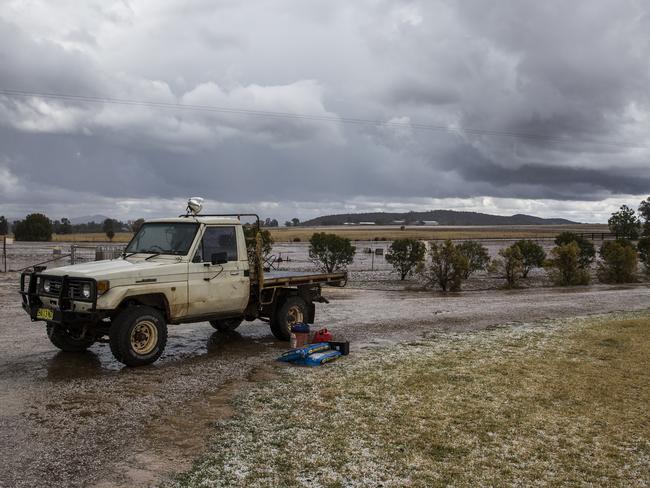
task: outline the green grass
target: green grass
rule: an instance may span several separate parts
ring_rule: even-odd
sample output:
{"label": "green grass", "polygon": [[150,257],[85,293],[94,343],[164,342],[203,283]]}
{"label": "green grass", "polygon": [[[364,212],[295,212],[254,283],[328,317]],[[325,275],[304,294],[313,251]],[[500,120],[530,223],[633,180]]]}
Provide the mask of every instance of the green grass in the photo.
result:
{"label": "green grass", "polygon": [[648,486],[650,478],[650,314],[623,314],[559,321],[476,333],[441,335],[431,340],[384,349],[382,355],[368,353],[317,369],[288,369],[282,380],[263,385],[236,399],[237,416],[219,423],[208,454],[196,462],[192,470],[173,481],[176,486],[538,486]]}

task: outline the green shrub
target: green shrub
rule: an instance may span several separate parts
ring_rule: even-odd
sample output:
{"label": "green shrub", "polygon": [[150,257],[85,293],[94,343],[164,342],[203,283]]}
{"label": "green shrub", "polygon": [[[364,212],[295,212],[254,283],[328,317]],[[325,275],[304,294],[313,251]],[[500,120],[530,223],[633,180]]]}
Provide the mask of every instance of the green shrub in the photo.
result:
{"label": "green shrub", "polygon": [[[244,233],[249,255],[255,252],[256,246],[256,236],[258,232],[257,226],[246,225],[244,228]],[[261,229],[259,232],[262,243],[262,255],[266,258],[271,252],[274,241],[269,230]]]}
{"label": "green shrub", "polygon": [[472,273],[486,269],[489,263],[490,259],[487,249],[477,241],[468,240],[461,243],[456,246],[459,252],[466,257],[468,264],[467,270],[462,278],[466,279],[470,277]]}
{"label": "green shrub", "polygon": [[578,257],[578,263],[579,267],[585,270],[589,267],[594,260],[596,255],[594,244],[589,240],[578,234],[570,232],[563,232],[556,237],[555,242],[555,246],[560,246],[574,242],[577,244],[579,250]]}
{"label": "green shrub", "polygon": [[14,228],[14,233],[16,240],[23,241],[50,241],[53,233],[53,227],[50,219],[44,215],[39,213],[27,215],[25,219],[15,223]]}
{"label": "green shrub", "polygon": [[500,258],[493,260],[491,267],[493,271],[498,273],[506,279],[506,288],[517,288],[519,280],[523,274],[524,264],[523,256],[520,249],[517,245],[513,244],[514,245],[498,250]]}
{"label": "green shrub", "polygon": [[103,221],[102,228],[103,231],[109,239],[111,242],[115,235],[115,231],[120,225],[118,221],[114,219],[107,218]]}
{"label": "green shrub", "polygon": [[611,232],[617,235],[617,238],[628,239],[634,240],[638,238],[641,227],[641,223],[634,210],[626,205],[622,205],[619,210],[619,211],[612,214],[608,221],[608,225]]}
{"label": "green shrub", "polygon": [[424,260],[426,250],[425,246],[422,242],[412,239],[398,239],[391,244],[386,255],[386,261],[391,264],[400,275],[400,279],[404,280],[408,275],[412,275],[416,266]]}
{"label": "green shrub", "polygon": [[430,262],[424,266],[421,273],[428,285],[434,286],[438,286],[444,291],[460,291],[462,280],[467,271],[469,264],[467,259],[450,240],[446,240],[443,244],[432,243],[429,253],[430,258]]}
{"label": "green shrub", "polygon": [[636,281],[635,275],[638,262],[636,249],[630,242],[621,240],[615,241],[608,241],[603,244],[600,251],[601,260],[598,265],[598,277],[601,282],[608,283],[627,283]]}
{"label": "green shrub", "polygon": [[646,237],[650,237],[650,197],[640,202],[638,211],[643,220],[642,235]]}
{"label": "green shrub", "polygon": [[351,243],[350,239],[345,238],[332,234],[327,234],[322,233],[314,233],[310,239],[309,258],[324,272],[329,273],[346,268],[354,259],[355,248]]}
{"label": "green shrub", "polygon": [[514,246],[518,247],[522,256],[522,277],[526,279],[531,269],[543,266],[546,258],[546,254],[541,245],[532,240],[520,240],[515,243]]}
{"label": "green shrub", "polygon": [[577,242],[572,241],[558,246],[551,251],[551,258],[545,262],[545,266],[548,270],[550,276],[554,283],[561,286],[584,285],[588,284],[590,279],[589,275],[582,265],[581,260],[582,252]]}
{"label": "green shrub", "polygon": [[637,248],[639,256],[639,260],[643,263],[645,272],[650,275],[650,236],[646,237],[643,237],[638,241]]}

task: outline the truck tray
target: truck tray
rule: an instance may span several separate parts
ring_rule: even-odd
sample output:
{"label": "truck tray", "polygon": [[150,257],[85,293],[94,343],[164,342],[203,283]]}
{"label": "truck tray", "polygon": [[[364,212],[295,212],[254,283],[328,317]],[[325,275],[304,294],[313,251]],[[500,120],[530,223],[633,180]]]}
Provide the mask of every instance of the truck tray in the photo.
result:
{"label": "truck tray", "polygon": [[264,287],[288,286],[292,286],[310,284],[324,284],[328,283],[337,284],[344,284],[347,279],[347,273],[343,272],[331,273],[305,272],[295,271],[273,271],[264,273]]}

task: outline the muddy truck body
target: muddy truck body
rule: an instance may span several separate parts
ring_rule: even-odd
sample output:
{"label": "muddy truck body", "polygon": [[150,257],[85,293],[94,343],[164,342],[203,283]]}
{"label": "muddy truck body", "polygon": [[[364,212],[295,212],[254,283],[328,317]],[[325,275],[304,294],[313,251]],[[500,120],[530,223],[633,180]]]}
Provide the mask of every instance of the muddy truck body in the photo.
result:
{"label": "muddy truck body", "polygon": [[291,325],[302,322],[314,323],[316,302],[328,302],[321,294],[321,286],[326,284],[342,286],[347,280],[347,273],[291,272],[265,271],[258,220],[254,239],[247,241],[240,216],[188,215],[175,218],[146,221],[127,246],[121,258],[74,265],[51,269],[35,268],[21,274],[22,305],[33,321],[43,321],[52,344],[65,351],[82,351],[96,342],[108,342],[115,358],[130,367],[152,363],[161,356],[167,341],[167,325],[207,321],[216,329],[223,332],[232,331],[244,321],[262,320],[269,324],[272,332],[278,339],[289,340]]}

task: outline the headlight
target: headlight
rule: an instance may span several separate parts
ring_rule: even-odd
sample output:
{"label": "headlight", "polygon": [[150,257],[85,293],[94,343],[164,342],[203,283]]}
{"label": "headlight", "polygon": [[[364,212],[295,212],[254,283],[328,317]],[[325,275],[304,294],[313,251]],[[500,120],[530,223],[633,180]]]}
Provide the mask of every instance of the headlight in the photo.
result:
{"label": "headlight", "polygon": [[90,298],[91,294],[91,291],[90,284],[84,284],[82,288],[82,294],[84,298]]}
{"label": "headlight", "polygon": [[50,280],[47,280],[47,279],[43,281],[43,291],[47,293],[49,293],[51,288],[50,285]]}
{"label": "headlight", "polygon": [[110,287],[110,282],[107,280],[99,280],[101,281],[97,281],[97,294],[100,295],[108,291]]}

